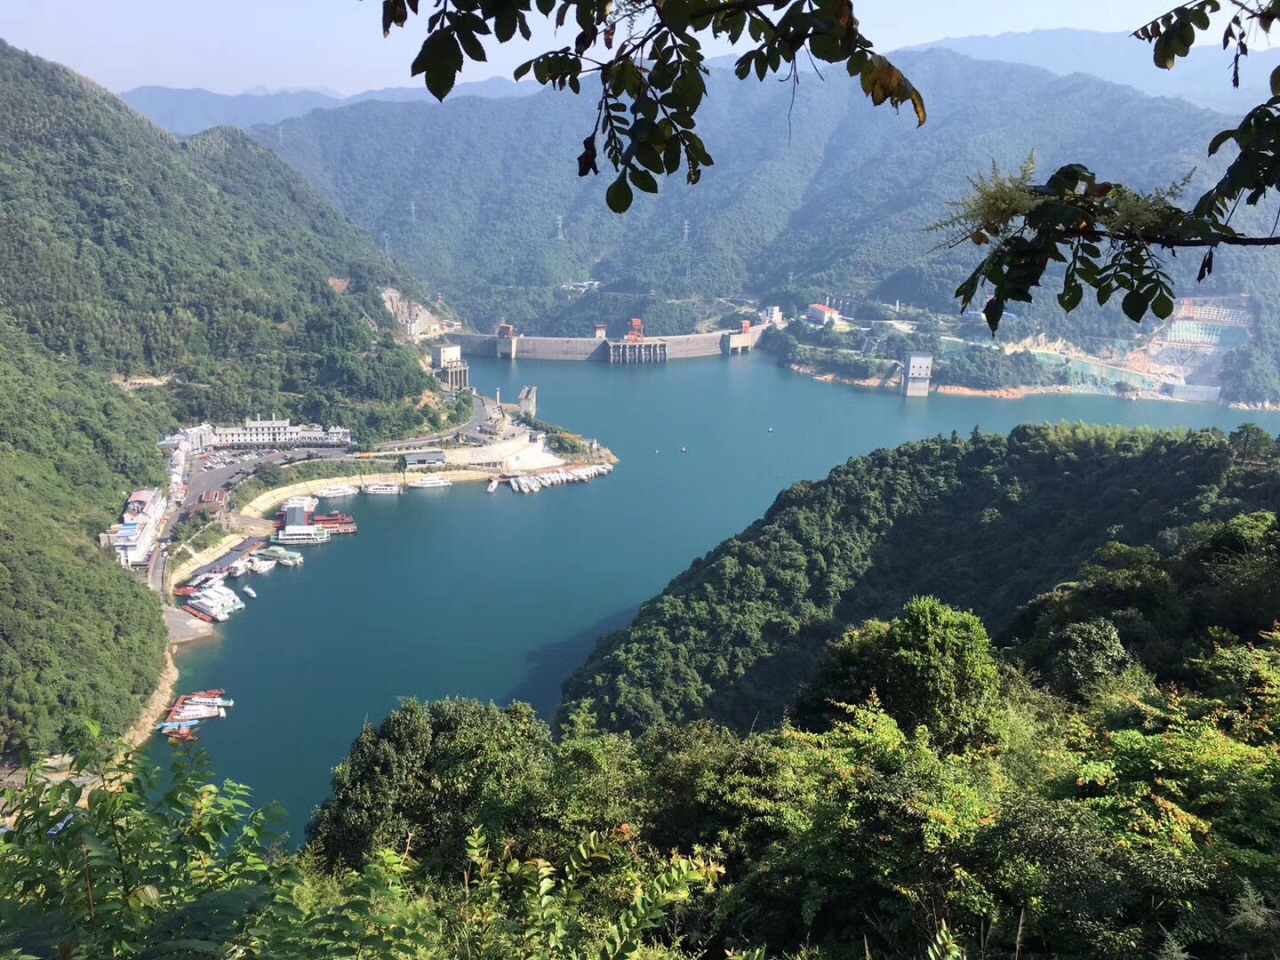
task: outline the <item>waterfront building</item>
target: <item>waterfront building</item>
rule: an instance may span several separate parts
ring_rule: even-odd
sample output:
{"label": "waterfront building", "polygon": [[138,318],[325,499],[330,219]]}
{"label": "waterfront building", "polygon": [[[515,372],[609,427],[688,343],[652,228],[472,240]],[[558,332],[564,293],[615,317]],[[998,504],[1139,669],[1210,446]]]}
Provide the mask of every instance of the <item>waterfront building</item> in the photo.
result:
{"label": "waterfront building", "polygon": [[910,397],[922,397],[927,396],[931,377],[932,355],[918,352],[909,352],[903,362],[903,395]]}
{"label": "waterfront building", "polygon": [[405,454],[406,462],[408,466],[442,466],[448,461],[444,450],[432,450],[430,451],[421,451]]}
{"label": "waterfront building", "polygon": [[447,344],[432,347],[432,361],[433,373],[445,389],[455,393],[469,389],[469,364],[461,358],[461,346]]}
{"label": "waterfront building", "polygon": [[520,413],[530,417],[536,418],[537,412],[537,386],[525,386],[521,389],[518,399],[518,408]]}
{"label": "waterfront building", "polygon": [[294,425],[287,419],[254,420],[246,419],[243,427],[213,427],[210,448],[256,446],[265,447],[300,446],[347,446],[352,442],[350,429],[336,426],[326,428],[318,424],[306,424]]}

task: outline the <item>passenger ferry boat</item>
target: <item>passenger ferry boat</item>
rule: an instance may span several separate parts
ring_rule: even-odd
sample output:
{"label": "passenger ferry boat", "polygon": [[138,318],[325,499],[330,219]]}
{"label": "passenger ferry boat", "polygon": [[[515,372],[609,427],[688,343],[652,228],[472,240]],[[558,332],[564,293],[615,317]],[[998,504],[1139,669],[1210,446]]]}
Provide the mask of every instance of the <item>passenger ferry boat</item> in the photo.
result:
{"label": "passenger ferry boat", "polygon": [[272,534],[271,540],[274,544],[283,545],[308,545],[324,543],[328,541],[331,535],[329,530],[323,526],[307,525],[297,525],[295,526],[286,526]]}
{"label": "passenger ferry boat", "polygon": [[448,487],[452,486],[452,481],[442,477],[430,476],[432,477],[424,477],[409,481],[407,485],[412,488],[431,488]]}
{"label": "passenger ferry boat", "polygon": [[391,482],[377,482],[366,484],[363,488],[363,492],[367,494],[390,495],[397,495],[402,493],[402,489],[399,484]]}
{"label": "passenger ferry boat", "polygon": [[355,495],[359,492],[356,487],[348,485],[337,485],[321,489],[315,496],[322,499],[346,497]]}
{"label": "passenger ferry boat", "polygon": [[257,556],[277,561],[285,565],[289,565],[288,561],[300,561],[302,558],[302,554],[295,551],[288,550],[281,546],[271,546],[259,551]]}

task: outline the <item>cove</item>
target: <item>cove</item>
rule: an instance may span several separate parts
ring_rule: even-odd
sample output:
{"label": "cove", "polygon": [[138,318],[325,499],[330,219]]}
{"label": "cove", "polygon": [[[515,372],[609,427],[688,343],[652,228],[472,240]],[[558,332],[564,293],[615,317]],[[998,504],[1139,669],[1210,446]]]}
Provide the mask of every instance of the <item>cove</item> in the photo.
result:
{"label": "cove", "polygon": [[1063,420],[1128,425],[1234,428],[1248,420],[1280,433],[1280,414],[1239,411],[1212,405],[1138,402],[1109,397],[1044,395],[1015,400],[940,396],[916,399],[822,383],[780,368],[769,353],[626,367],[592,363],[472,360],[471,384],[513,400],[522,385],[539,386],[539,417],[605,443],[622,461],[609,477],[523,496],[474,484],[336,501],[359,521],[360,533],[308,550],[305,566],[250,578],[259,598],[220,629],[218,638],[180,650],[181,690],[224,687],[237,703],[227,718],[199,731],[218,774],[253,786],[255,801],[284,804],[291,839],[299,842],[311,809],[327,795],[329,775],[366,720],[376,722],[404,697],[529,700],[547,717],[558,701],[560,684],[587,654],[599,634],[624,625],[637,607],[695,559],[760,516],[783,488],[799,480],[819,478],[848,457],[928,436],[981,429],[1005,433],[1019,423]]}

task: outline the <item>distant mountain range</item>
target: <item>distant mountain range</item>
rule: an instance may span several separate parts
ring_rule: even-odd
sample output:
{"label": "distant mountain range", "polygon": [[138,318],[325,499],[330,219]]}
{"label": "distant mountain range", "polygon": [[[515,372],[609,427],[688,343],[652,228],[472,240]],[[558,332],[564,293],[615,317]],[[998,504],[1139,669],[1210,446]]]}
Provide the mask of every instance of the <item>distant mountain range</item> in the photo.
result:
{"label": "distant mountain range", "polygon": [[[201,89],[184,89],[159,86],[143,86],[121,93],[120,97],[135,110],[174,133],[181,135],[191,135],[216,126],[226,125],[246,129],[261,124],[269,124],[304,115],[316,109],[329,109],[371,100],[395,102],[435,103],[424,86],[372,90],[347,97],[339,97],[327,92],[300,90],[269,92],[249,92],[232,95],[215,93]],[[458,84],[452,96],[494,98],[526,96],[541,90],[535,83],[518,84],[501,76],[484,80]]]}
{"label": "distant mountain range", "polygon": [[[1106,177],[1147,189],[1168,185],[1196,168],[1191,193],[1206,186],[1221,162],[1208,163],[1204,147],[1229,117],[1082,74],[1063,77],[1026,65],[973,59],[947,49],[899,52],[893,58],[925,94],[930,118],[922,128],[887,108],[874,108],[847,77],[806,74],[798,85],[736,81],[726,69],[713,68],[698,125],[716,161],[693,189],[674,177],[657,197],[641,196],[624,218],[609,213],[602,198],[608,177],[579,179],[575,157],[593,120],[591,99],[548,90],[524,101],[451,98],[442,105],[369,102],[310,114],[251,132],[376,237],[385,237],[393,254],[481,330],[505,317],[527,333],[587,335],[598,320],[620,329],[636,316],[657,333],[686,332],[707,316],[697,302],[741,294],[788,305],[828,292],[953,312],[955,288],[981,256],[971,245],[939,250],[943,237],[927,228],[969,191],[969,177],[989,171],[993,161],[1010,171],[1035,150],[1042,174],[1070,161],[1086,163]],[[1065,319],[1048,289],[1001,338],[1043,332],[1066,336],[1132,337],[1136,329],[1113,304],[1101,311],[1091,300]],[[1275,297],[1276,254],[1231,253],[1206,285],[1193,288],[1194,257],[1172,262],[1191,289]],[[580,298],[560,289],[563,284],[592,279],[601,289]]]}
{"label": "distant mountain range", "polygon": [[1238,89],[1231,88],[1231,54],[1212,41],[1216,34],[1201,34],[1190,56],[1179,60],[1173,70],[1161,70],[1153,64],[1150,45],[1125,33],[1107,33],[1064,28],[1059,29],[946,39],[911,49],[946,48],[979,59],[1034,65],[1058,74],[1085,73],[1135,88],[1153,96],[1177,97],[1197,105],[1238,115],[1269,97],[1269,76],[1280,61],[1280,49],[1264,49],[1260,45],[1241,61],[1241,83]]}

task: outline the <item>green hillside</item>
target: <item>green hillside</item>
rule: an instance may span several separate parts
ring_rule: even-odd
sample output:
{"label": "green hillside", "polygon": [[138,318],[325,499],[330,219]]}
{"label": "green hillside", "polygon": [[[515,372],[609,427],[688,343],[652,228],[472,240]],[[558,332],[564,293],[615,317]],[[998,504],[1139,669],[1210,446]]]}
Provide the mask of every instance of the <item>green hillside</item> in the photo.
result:
{"label": "green hillside", "polygon": [[[414,356],[390,342],[393,322],[381,304],[379,288],[392,284],[422,295],[361,231],[290,170],[236,129],[218,128],[186,140],[175,138],[133,112],[116,98],[70,71],[0,43],[0,296],[21,325],[51,350],[106,373],[172,376],[172,410],[179,418],[228,420],[259,412],[347,423],[365,438],[415,425],[422,419],[405,401],[429,385]],[[352,281],[344,296],[330,288],[331,276]],[[376,322],[376,332],[361,319],[366,314]]]}
{"label": "green hillside", "polygon": [[96,546],[95,535],[118,517],[127,490],[163,479],[163,464],[154,442],[168,415],[149,408],[70,359],[55,357],[16,328],[12,319],[0,312],[0,469],[0,641],[0,756],[17,747],[54,751],[68,722],[78,715],[99,717],[105,731],[119,733],[129,726],[156,684],[166,633],[159,614],[159,598]]}
{"label": "green hillside", "polygon": [[[657,198],[642,197],[624,218],[610,214],[603,203],[603,183],[574,176],[581,138],[592,122],[590,98],[548,91],[522,101],[447,100],[442,106],[372,103],[317,113],[254,133],[369,231],[389,234],[393,249],[432,290],[440,290],[481,330],[505,316],[526,332],[587,335],[596,319],[620,326],[639,314],[659,333],[682,331],[715,312],[715,305],[666,302],[744,294],[794,307],[824,292],[908,303],[954,314],[953,291],[979,258],[976,249],[936,250],[943,237],[926,229],[947,215],[946,204],[967,194],[969,176],[990,171],[992,161],[1013,170],[1034,150],[1042,172],[1074,160],[1137,187],[1164,187],[1196,168],[1190,191],[1206,186],[1217,167],[1204,158],[1209,138],[1233,120],[1181,101],[1159,98],[1081,74],[1064,77],[1023,65],[973,60],[947,50],[903,53],[900,64],[929,102],[929,122],[919,129],[910,118],[872,107],[843,77],[803,76],[799,85],[737,81],[723,68],[713,69],[698,125],[716,160],[696,187],[667,182]],[[1195,263],[1173,263],[1186,291],[1254,293],[1268,324],[1280,302],[1275,253],[1231,253],[1205,285],[1192,285]],[[1131,337],[1136,329],[1117,309],[1087,304],[1067,318],[1048,294],[1000,333],[1006,339],[1046,330],[1053,335]],[[601,282],[600,291],[577,298],[557,285],[591,278]],[[558,238],[556,216],[563,215],[563,239]]]}
{"label": "green hillside", "polygon": [[783,492],[763,518],[692,564],[657,597],[645,603],[630,627],[602,638],[586,664],[564,684],[564,716],[586,700],[594,703],[602,722],[613,728],[641,730],[655,723],[708,717],[740,728],[777,721],[796,686],[808,678],[825,643],[863,618],[887,615],[915,595],[926,594],[974,611],[995,631],[1003,627],[1024,600],[1069,578],[1094,550],[1111,539],[1142,544],[1153,542],[1163,530],[1246,507],[1266,507],[1277,492],[1274,470],[1261,483],[1253,473],[1232,469],[1232,445],[1218,432],[1173,433],[1070,426],[1022,426],[1006,437],[937,438],[852,459],[821,481],[800,483]]}
{"label": "green hillside", "polygon": [[[0,43],[0,384],[0,657],[0,755],[16,749],[52,750],[75,716],[96,716],[107,733],[123,732],[155,685],[166,637],[156,597],[97,548],[95,536],[117,517],[128,490],[163,481],[162,462],[154,442],[177,421],[228,420],[260,412],[350,425],[363,440],[416,427],[437,414],[418,411],[418,396],[435,386],[410,350],[395,345],[379,291],[385,284],[423,295],[371,241],[305,181],[239,131],[223,128],[181,141],[140,117],[111,95],[73,73]],[[124,393],[108,379],[135,374],[166,378],[168,385]],[[349,280],[346,294],[335,293],[329,278]]]}

